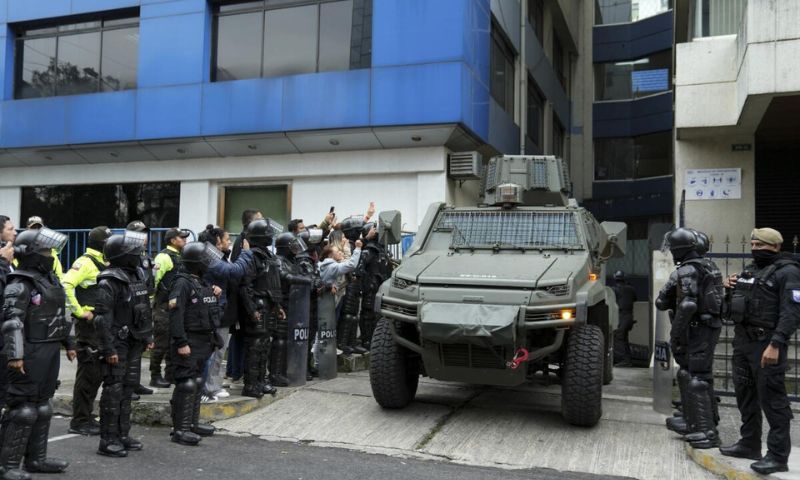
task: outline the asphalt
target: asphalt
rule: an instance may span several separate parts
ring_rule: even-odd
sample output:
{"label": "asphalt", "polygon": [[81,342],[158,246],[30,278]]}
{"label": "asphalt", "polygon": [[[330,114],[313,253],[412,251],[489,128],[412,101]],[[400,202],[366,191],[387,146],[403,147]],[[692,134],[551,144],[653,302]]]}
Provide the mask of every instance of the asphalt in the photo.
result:
{"label": "asphalt", "polygon": [[373,455],[341,448],[326,448],[291,442],[264,442],[255,437],[220,435],[204,439],[198,447],[184,447],[169,441],[168,429],[164,427],[134,427],[133,434],[145,444],[144,450],[130,453],[127,458],[113,459],[95,454],[97,437],[61,436],[59,432],[66,431],[67,420],[55,419],[51,428],[50,456],[66,459],[72,463],[64,474],[57,475],[58,479],[68,480],[109,479],[214,479],[244,479],[267,478],[271,480],[303,480],[344,478],[351,480],[382,478],[404,480],[482,480],[490,478],[500,480],[600,480],[625,478],[541,469],[506,470],[383,455]]}

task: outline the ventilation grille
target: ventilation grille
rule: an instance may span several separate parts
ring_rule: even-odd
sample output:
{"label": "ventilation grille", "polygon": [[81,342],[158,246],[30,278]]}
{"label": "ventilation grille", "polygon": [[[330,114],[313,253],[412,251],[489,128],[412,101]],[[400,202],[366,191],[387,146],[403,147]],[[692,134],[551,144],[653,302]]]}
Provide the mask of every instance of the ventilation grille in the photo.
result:
{"label": "ventilation grille", "polygon": [[449,154],[449,174],[450,178],[461,180],[476,179],[480,179],[480,174],[481,158],[479,152],[459,152]]}
{"label": "ventilation grille", "polygon": [[505,349],[502,347],[495,347],[491,350],[487,348],[466,344],[440,344],[442,359],[445,366],[458,367],[496,369],[505,369]]}

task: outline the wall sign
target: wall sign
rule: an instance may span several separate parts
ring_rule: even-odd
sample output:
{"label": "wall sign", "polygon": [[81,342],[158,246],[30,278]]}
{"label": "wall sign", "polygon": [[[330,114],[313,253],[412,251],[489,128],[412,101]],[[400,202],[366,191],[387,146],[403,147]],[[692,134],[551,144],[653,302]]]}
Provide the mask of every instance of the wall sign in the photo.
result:
{"label": "wall sign", "polygon": [[692,169],[686,171],[685,180],[686,200],[718,200],[741,199],[741,168],[728,168],[726,169]]}

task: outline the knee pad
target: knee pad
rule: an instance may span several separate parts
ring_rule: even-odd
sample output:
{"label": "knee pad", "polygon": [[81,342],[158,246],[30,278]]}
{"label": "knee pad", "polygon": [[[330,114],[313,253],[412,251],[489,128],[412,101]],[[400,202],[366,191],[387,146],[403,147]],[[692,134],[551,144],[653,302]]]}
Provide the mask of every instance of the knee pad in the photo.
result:
{"label": "knee pad", "polygon": [[51,401],[49,400],[39,404],[36,409],[39,422],[40,421],[50,419],[53,415],[53,409]]}
{"label": "knee pad", "polygon": [[680,369],[677,374],[677,378],[679,385],[688,385],[691,380],[691,375],[688,370],[684,369]]}
{"label": "knee pad", "polygon": [[710,384],[706,381],[698,377],[693,377],[689,384],[689,390],[695,393],[706,393],[710,388]]}
{"label": "knee pad", "polygon": [[194,393],[197,386],[197,384],[194,379],[190,378],[179,381],[175,386],[175,390],[184,393]]}
{"label": "knee pad", "polygon": [[11,423],[27,425],[33,425],[36,421],[38,413],[36,408],[29,403],[23,403],[7,411],[8,419]]}

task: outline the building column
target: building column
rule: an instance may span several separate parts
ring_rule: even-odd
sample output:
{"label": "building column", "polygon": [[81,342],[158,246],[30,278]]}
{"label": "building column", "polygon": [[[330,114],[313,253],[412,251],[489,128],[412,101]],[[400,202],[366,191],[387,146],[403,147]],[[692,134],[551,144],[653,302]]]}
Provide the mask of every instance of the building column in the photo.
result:
{"label": "building column", "polygon": [[205,229],[206,225],[210,223],[215,223],[217,198],[216,200],[216,192],[212,192],[212,184],[207,180],[181,182],[180,189],[179,227],[189,229],[193,231],[197,234]]}
{"label": "building column", "polygon": [[0,214],[8,216],[18,229],[23,223],[25,219],[20,219],[21,211],[21,187],[0,187],[0,205],[2,205],[2,210],[0,210]]}

